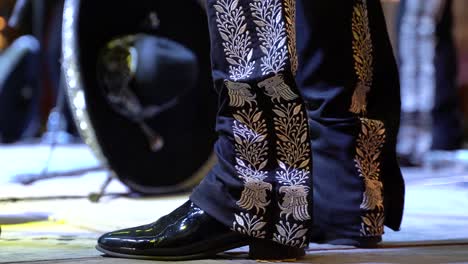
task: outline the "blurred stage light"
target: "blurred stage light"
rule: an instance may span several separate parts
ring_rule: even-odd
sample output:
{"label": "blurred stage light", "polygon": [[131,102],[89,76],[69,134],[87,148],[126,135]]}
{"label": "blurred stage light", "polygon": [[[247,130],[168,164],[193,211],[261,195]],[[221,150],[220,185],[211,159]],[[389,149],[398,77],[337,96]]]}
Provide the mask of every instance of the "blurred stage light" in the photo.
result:
{"label": "blurred stage light", "polygon": [[0,31],[4,30],[6,27],[6,22],[5,18],[0,16]]}
{"label": "blurred stage light", "polygon": [[1,51],[6,48],[7,44],[7,41],[4,35],[3,36],[1,32],[0,35],[0,51]]}

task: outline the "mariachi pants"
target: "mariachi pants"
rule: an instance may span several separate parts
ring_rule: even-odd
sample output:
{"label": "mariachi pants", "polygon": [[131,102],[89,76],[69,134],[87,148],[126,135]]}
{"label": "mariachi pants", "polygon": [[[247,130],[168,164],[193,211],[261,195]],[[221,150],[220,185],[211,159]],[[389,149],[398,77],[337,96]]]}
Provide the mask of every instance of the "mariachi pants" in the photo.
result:
{"label": "mariachi pants", "polygon": [[379,0],[328,1],[306,0],[209,0],[207,4],[212,48],[213,77],[219,97],[219,109],[216,128],[219,136],[215,146],[218,163],[191,195],[190,199],[209,214],[235,231],[253,237],[269,239],[285,245],[300,247],[306,246],[312,233],[318,230],[335,237],[374,237],[382,235],[384,224],[396,230],[400,227],[403,204],[403,183],[396,159],[395,148],[399,119],[399,89],[398,76]]}
{"label": "mariachi pants", "polygon": [[407,156],[413,156],[417,160],[430,149],[455,149],[461,147],[462,137],[461,119],[458,109],[456,80],[457,66],[455,50],[452,33],[452,0],[403,0],[400,4],[400,8],[398,24],[399,32],[399,55],[402,90],[402,127],[398,144],[398,152]]}

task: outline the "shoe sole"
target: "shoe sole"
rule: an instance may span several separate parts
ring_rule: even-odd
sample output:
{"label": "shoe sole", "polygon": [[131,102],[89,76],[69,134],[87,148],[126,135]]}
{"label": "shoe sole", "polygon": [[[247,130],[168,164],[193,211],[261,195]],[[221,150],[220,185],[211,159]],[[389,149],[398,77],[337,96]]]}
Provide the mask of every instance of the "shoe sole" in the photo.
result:
{"label": "shoe sole", "polygon": [[248,245],[245,243],[238,243],[234,244],[228,246],[205,252],[197,253],[188,255],[176,256],[158,256],[148,255],[128,254],[115,252],[107,250],[103,248],[98,245],[97,244],[95,248],[99,251],[103,253],[107,256],[121,258],[135,259],[148,260],[173,261],[186,260],[190,260],[208,258],[214,258],[218,254],[222,252],[240,247]]}

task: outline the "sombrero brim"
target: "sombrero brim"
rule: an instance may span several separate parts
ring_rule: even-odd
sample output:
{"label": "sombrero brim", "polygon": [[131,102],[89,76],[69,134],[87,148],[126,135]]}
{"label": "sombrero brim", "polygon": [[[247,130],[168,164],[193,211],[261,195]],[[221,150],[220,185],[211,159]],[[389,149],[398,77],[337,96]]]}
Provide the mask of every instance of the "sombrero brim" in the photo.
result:
{"label": "sombrero brim", "polygon": [[[144,0],[134,1],[113,1],[109,0],[91,1],[66,0],[64,11],[63,34],[63,71],[67,85],[68,97],[72,107],[77,126],[86,143],[91,146],[97,156],[115,172],[119,179],[133,190],[145,194],[163,193],[188,190],[201,179],[196,172],[206,166],[212,151],[212,145],[215,139],[214,122],[216,111],[216,97],[213,88],[210,70],[209,39],[206,16],[196,1],[177,0],[165,1]],[[146,138],[138,125],[112,110],[99,90],[96,72],[96,64],[99,52],[105,43],[119,35],[134,34],[141,30],[141,23],[151,10],[156,12],[161,22],[157,32],[151,32],[180,43],[196,54],[199,67],[198,81],[193,89],[180,98],[178,106],[167,111],[149,121],[150,125],[164,138],[164,148],[158,152],[151,151]]]}

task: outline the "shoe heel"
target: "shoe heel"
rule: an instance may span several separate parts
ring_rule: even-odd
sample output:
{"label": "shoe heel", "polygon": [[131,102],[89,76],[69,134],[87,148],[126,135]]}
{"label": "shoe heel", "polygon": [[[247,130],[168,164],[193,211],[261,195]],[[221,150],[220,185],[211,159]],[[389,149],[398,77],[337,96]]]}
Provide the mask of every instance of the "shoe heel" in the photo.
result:
{"label": "shoe heel", "polygon": [[255,239],[249,246],[249,256],[251,259],[270,260],[281,260],[296,259],[305,256],[305,250],[301,248],[290,247],[276,243],[272,241],[260,239]]}

